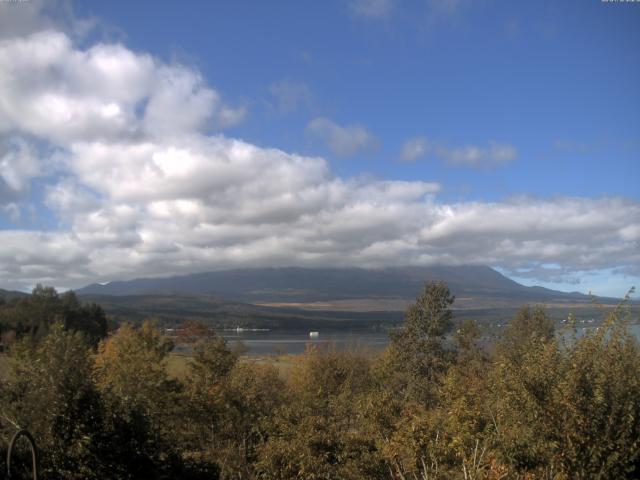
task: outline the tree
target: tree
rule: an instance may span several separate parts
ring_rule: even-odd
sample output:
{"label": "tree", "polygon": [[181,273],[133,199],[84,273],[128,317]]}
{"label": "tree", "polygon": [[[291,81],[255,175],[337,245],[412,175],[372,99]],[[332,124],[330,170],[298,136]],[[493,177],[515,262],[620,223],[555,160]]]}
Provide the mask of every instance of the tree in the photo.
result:
{"label": "tree", "polygon": [[157,413],[162,413],[166,395],[171,387],[165,367],[165,360],[167,355],[173,347],[172,342],[162,336],[158,330],[149,322],[144,322],[142,326],[136,329],[130,325],[122,325],[116,333],[101,343],[99,347],[95,362],[94,373],[97,384],[101,389],[118,398],[133,408],[142,408],[150,415]]}
{"label": "tree", "polygon": [[218,451],[216,455],[219,465],[223,466],[222,473],[235,478],[254,478],[254,465],[258,457],[259,450],[269,438],[269,427],[276,411],[283,403],[285,384],[280,378],[276,368],[269,365],[261,365],[246,361],[236,363],[225,382],[223,391],[224,405],[222,420],[218,425],[217,439]]}
{"label": "tree", "polygon": [[445,282],[427,282],[423,291],[405,313],[405,322],[402,328],[391,333],[391,341],[387,357],[387,371],[393,376],[399,373],[404,376],[404,381],[400,380],[398,386],[408,395],[427,404],[432,404],[435,400],[437,384],[452,358],[452,354],[444,346],[444,337],[452,325],[452,313],[450,308],[454,300]]}
{"label": "tree", "polygon": [[238,357],[236,353],[227,348],[226,341],[220,336],[199,341],[194,347],[192,360],[189,365],[189,370],[183,395],[182,426],[180,433],[185,448],[189,451],[199,452],[200,457],[209,459],[214,458],[220,431],[224,422],[226,381],[229,374],[236,364]]}
{"label": "tree", "polygon": [[174,446],[175,426],[179,385],[168,377],[166,370],[166,357],[173,347],[172,342],[162,336],[155,326],[147,321],[137,329],[129,325],[122,325],[117,332],[100,344],[95,360],[93,374],[97,387],[103,396],[109,422],[107,426],[111,437],[108,441],[114,461],[111,464],[113,477],[130,475],[134,478],[158,478],[166,468],[178,468],[173,464],[181,464]]}
{"label": "tree", "polygon": [[551,424],[540,430],[557,445],[552,461],[558,471],[566,472],[576,478],[638,478],[640,471],[640,350],[637,340],[627,329],[625,320],[617,308],[608,317],[599,329],[578,339],[564,352],[561,373],[552,404],[555,412]]}
{"label": "tree", "polygon": [[106,337],[107,333],[107,319],[105,313],[101,307],[95,303],[91,303],[81,304],[73,291],[67,291],[59,297],[61,314],[64,322],[65,328],[69,330],[82,332],[86,337],[89,343],[94,347],[98,345],[99,341]]}
{"label": "tree", "polygon": [[617,308],[605,321],[601,327],[569,342],[559,342],[552,334],[552,326],[542,310],[523,309],[507,332],[497,351],[492,386],[496,408],[495,427],[498,432],[497,450],[503,461],[519,474],[557,475],[561,478],[636,478],[640,467],[640,353],[637,340],[628,332]]}
{"label": "tree", "polygon": [[480,346],[481,332],[475,321],[465,321],[457,326],[454,337],[456,348],[456,360],[446,373],[440,392],[440,402],[437,414],[441,421],[439,426],[441,430],[440,443],[448,453],[440,460],[440,464],[460,473],[463,468],[468,472],[476,471],[486,466],[490,456],[482,454],[493,445],[495,432],[491,417],[494,408],[491,402],[492,390],[489,373],[492,366],[487,352]]}
{"label": "tree", "polygon": [[189,366],[190,372],[190,380],[194,385],[195,390],[206,391],[228,375],[238,360],[238,354],[227,347],[226,340],[221,337],[215,336],[197,342],[194,347],[192,360]]}
{"label": "tree", "polygon": [[258,365],[248,361],[238,362],[238,352],[229,349],[224,338],[213,336],[196,343],[186,380],[180,433],[182,445],[186,447],[185,453],[201,462],[218,463],[222,478],[253,478],[253,467],[259,447],[267,440],[266,425],[271,419],[274,410],[280,406],[285,386],[274,367],[265,365]]}
{"label": "tree", "polygon": [[262,446],[256,468],[259,478],[280,479],[304,478],[309,479],[351,479],[382,478],[385,472],[383,461],[376,448],[375,440],[364,426],[366,395],[372,386],[369,362],[366,358],[350,352],[339,352],[334,349],[313,349],[308,350],[293,367],[289,377],[289,394],[282,405],[271,418],[268,430],[268,441]]}
{"label": "tree", "polygon": [[215,333],[204,323],[193,320],[185,320],[177,330],[177,341],[180,343],[191,344],[196,343],[202,340],[215,337]]}
{"label": "tree", "polygon": [[37,339],[46,336],[52,323],[61,322],[65,329],[82,332],[90,344],[95,347],[100,340],[107,335],[107,320],[103,309],[94,303],[88,304],[80,304],[74,292],[68,291],[60,296],[54,288],[37,285],[30,296],[13,300],[0,311],[0,322],[3,332],[14,331],[16,339],[26,335]]}
{"label": "tree", "polygon": [[533,307],[525,306],[518,313],[505,330],[497,346],[501,353],[513,361],[517,360],[527,348],[536,345],[540,346],[554,340],[555,332],[554,322],[547,314],[544,308],[540,306]]}
{"label": "tree", "polygon": [[10,352],[11,374],[3,393],[3,411],[16,427],[27,428],[34,436],[43,455],[41,464],[43,477],[74,479],[104,478],[107,473],[104,468],[101,444],[103,417],[99,394],[93,385],[91,374],[90,348],[82,334],[65,330],[61,323],[55,323],[50,328],[49,333],[36,343],[27,338],[13,345]]}

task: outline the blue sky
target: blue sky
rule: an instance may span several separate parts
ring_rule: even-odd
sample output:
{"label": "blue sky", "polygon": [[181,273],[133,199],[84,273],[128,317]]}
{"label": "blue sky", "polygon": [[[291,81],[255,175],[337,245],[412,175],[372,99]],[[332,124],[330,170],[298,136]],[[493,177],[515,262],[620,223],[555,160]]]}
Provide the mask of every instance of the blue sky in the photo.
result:
{"label": "blue sky", "polygon": [[[357,15],[347,2],[215,2],[159,4],[145,1],[78,4],[79,12],[95,15],[118,28],[129,46],[193,64],[232,101],[247,104],[252,114],[231,133],[261,145],[326,156],[341,175],[373,174],[382,178],[439,180],[448,186],[442,195],[454,198],[496,200],[511,195],[622,195],[638,199],[640,171],[640,50],[640,7],[611,4],[594,1],[554,2],[451,2],[451,8],[435,14],[426,2],[390,2],[389,12],[377,19]],[[449,168],[434,160],[400,164],[396,161],[404,140],[421,136],[453,145],[484,145],[490,139],[516,146],[519,159],[502,169],[484,170]],[[326,116],[341,125],[362,124],[379,140],[377,150],[360,152],[347,160],[336,159],[321,145],[305,136],[305,125],[314,116]],[[279,114],[269,87],[282,81],[306,86],[310,99],[299,99],[297,111]]]}
{"label": "blue sky", "polygon": [[[17,80],[44,74],[40,62],[9,63],[13,82],[0,85],[0,99],[13,97],[25,102],[0,110],[0,135],[5,173],[0,188],[0,228],[8,247],[0,263],[6,287],[26,288],[40,279],[67,288],[95,281],[250,265],[366,265],[450,263],[487,263],[524,283],[619,296],[640,279],[640,49],[640,4],[592,1],[528,2],[445,0],[345,0],[320,2],[109,2],[2,4],[5,27],[3,59],[8,63],[29,38],[31,53],[59,43],[46,68],[51,85],[24,86]],[[148,177],[154,192],[124,190],[122,184],[145,176],[156,167],[167,182]],[[241,200],[218,197],[214,178],[226,177]],[[150,144],[148,156],[114,162],[114,154]],[[43,98],[49,99],[62,120],[39,117]],[[235,139],[251,147],[251,160],[236,156],[230,142]],[[186,228],[199,232],[193,244],[176,235]],[[36,240],[45,244],[44,253],[36,255],[24,245]],[[204,181],[197,194],[177,187]],[[84,69],[99,86],[88,94]],[[103,77],[122,88],[118,92],[100,83]],[[172,157],[178,148],[194,157]],[[264,214],[257,206],[278,205]],[[208,185],[198,171],[213,175]],[[178,171],[176,166],[188,164],[194,170]],[[61,244],[70,250],[58,259]],[[115,152],[99,156],[98,147]],[[169,161],[157,163],[163,151]]]}

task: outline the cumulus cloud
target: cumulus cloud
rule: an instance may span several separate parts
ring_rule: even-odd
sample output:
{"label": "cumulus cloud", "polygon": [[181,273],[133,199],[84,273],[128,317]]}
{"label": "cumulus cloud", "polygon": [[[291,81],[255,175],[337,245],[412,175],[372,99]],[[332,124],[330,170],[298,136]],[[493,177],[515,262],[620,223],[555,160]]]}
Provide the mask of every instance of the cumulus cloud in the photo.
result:
{"label": "cumulus cloud", "polygon": [[92,18],[77,18],[74,14],[71,4],[68,0],[30,0],[26,1],[12,1],[2,2],[0,18],[0,39],[14,37],[48,29],[63,29],[75,36],[82,36],[97,22]]}
{"label": "cumulus cloud", "polygon": [[185,66],[164,64],[147,54],[134,52],[119,44],[99,43],[86,50],[76,48],[68,35],[59,31],[45,30],[28,35],[0,41],[0,99],[0,135],[16,129],[60,145],[69,145],[77,141],[134,138],[144,135],[158,136],[173,135],[229,126],[239,122],[245,113],[243,108],[234,109],[223,103],[218,93],[205,85],[199,73]]}
{"label": "cumulus cloud", "polygon": [[349,7],[353,15],[371,19],[377,19],[386,18],[392,11],[396,0],[353,0],[349,2]]}
{"label": "cumulus cloud", "polygon": [[[242,121],[246,113],[243,107],[235,109],[222,105],[220,97],[218,93],[206,87],[202,79],[198,73],[183,68],[169,67],[162,67],[155,72],[156,76],[142,122],[146,131],[155,136],[176,135],[203,130],[210,119],[213,126],[220,128],[230,127]],[[179,111],[180,115],[172,114]]]}
{"label": "cumulus cloud", "polygon": [[417,137],[407,140],[403,145],[400,154],[400,158],[402,161],[411,162],[425,156],[430,151],[430,146],[426,138],[422,137]]}
{"label": "cumulus cloud", "polygon": [[78,179],[72,177],[68,178],[61,178],[54,184],[48,186],[45,190],[45,198],[44,202],[47,207],[56,212],[63,219],[73,219],[77,214],[95,210],[100,207],[100,201],[97,195],[91,190],[85,186],[79,183]]}
{"label": "cumulus cloud", "polygon": [[347,157],[363,151],[376,149],[378,141],[364,126],[356,124],[343,127],[328,119],[323,117],[319,117],[310,121],[306,129],[307,133],[311,136],[319,139],[325,143],[332,152],[339,156]]}
{"label": "cumulus cloud", "polygon": [[[603,268],[639,267],[640,263],[640,204],[616,198],[523,198],[494,203],[464,202],[449,204],[438,201],[438,182],[377,180],[369,177],[343,179],[334,174],[326,160],[258,146],[209,130],[239,121],[243,110],[227,106],[195,69],[167,63],[118,43],[98,43],[82,49],[67,33],[49,28],[0,40],[0,134],[2,138],[0,186],[13,197],[28,194],[35,178],[46,172],[51,177],[43,190],[43,205],[60,222],[57,229],[48,231],[0,229],[0,288],[27,288],[38,282],[75,287],[91,282],[202,271],[243,266],[366,266],[484,263],[510,269],[556,263],[567,273]],[[338,155],[349,155],[375,146],[375,139],[362,125],[340,126],[322,117],[311,121],[307,132],[323,140]],[[497,143],[475,150],[470,147],[452,148],[435,152],[463,164],[503,163],[515,157],[515,150]],[[7,195],[2,213],[17,216],[21,207]],[[416,138],[406,157],[421,155],[429,146]]]}
{"label": "cumulus cloud", "polygon": [[27,192],[32,178],[39,176],[42,172],[40,163],[32,146],[28,144],[25,140],[19,137],[12,137],[0,142],[0,206],[3,198],[13,198]]}

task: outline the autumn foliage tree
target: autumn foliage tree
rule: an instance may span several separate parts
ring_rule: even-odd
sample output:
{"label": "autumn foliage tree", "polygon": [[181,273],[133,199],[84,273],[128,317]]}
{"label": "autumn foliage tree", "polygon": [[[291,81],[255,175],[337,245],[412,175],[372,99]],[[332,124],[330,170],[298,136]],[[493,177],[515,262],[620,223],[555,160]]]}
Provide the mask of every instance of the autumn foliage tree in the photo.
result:
{"label": "autumn foliage tree", "polygon": [[364,356],[351,352],[339,352],[332,348],[323,349],[310,347],[297,362],[289,376],[288,391],[285,401],[269,420],[268,440],[262,447],[256,468],[260,478],[281,479],[301,478],[316,479],[354,479],[383,478],[385,470],[384,462],[378,454],[374,438],[366,433],[366,401],[372,385],[369,360]]}
{"label": "autumn foliage tree", "polygon": [[[562,478],[633,478],[639,471],[640,441],[640,353],[637,340],[628,332],[622,309],[618,308],[607,316],[602,326],[579,337],[574,336],[567,341],[561,341],[550,335],[548,322],[539,310],[531,317],[531,311],[524,309],[505,336],[505,343],[500,347],[494,372],[497,413],[496,427],[499,433],[497,449],[504,462],[519,472],[535,472],[542,476],[558,475]],[[523,319],[528,319],[529,328],[523,335]]]}
{"label": "autumn foliage tree", "polygon": [[82,333],[67,331],[61,323],[55,323],[49,327],[49,333],[38,342],[26,337],[12,346],[10,361],[10,375],[2,389],[2,412],[5,424],[4,437],[8,437],[18,428],[27,428],[36,439],[43,456],[42,462],[44,478],[85,479],[102,478],[106,474],[105,463],[102,454],[102,437],[104,422],[104,413],[98,392],[91,376],[91,366],[90,347]]}
{"label": "autumn foliage tree", "polygon": [[93,376],[95,383],[103,398],[109,421],[108,427],[111,435],[114,458],[114,471],[122,470],[122,476],[131,472],[135,478],[157,478],[167,466],[171,466],[177,454],[173,446],[173,430],[172,425],[176,409],[176,397],[179,386],[169,378],[166,369],[166,357],[173,347],[172,342],[161,335],[158,329],[150,322],[144,322],[138,329],[126,324],[120,327],[116,333],[101,343],[94,361]]}
{"label": "autumn foliage tree", "polygon": [[[0,304],[0,311],[20,333],[9,348],[9,370],[0,386],[0,439],[6,440],[19,426],[30,429],[42,450],[42,478],[47,479],[291,479],[549,479],[638,479],[640,466],[640,346],[628,329],[631,309],[624,303],[609,314],[599,328],[580,333],[567,327],[558,333],[547,311],[538,307],[523,307],[493,346],[475,322],[455,322],[451,309],[453,297],[443,283],[429,283],[406,313],[404,325],[392,333],[389,347],[380,354],[313,347],[280,368],[244,357],[202,324],[187,325],[189,357],[170,357],[173,344],[152,322],[122,326],[97,345],[83,318],[69,312],[88,312],[74,297],[41,287],[32,302]],[[166,366],[169,359],[187,364],[181,375],[172,378]]]}

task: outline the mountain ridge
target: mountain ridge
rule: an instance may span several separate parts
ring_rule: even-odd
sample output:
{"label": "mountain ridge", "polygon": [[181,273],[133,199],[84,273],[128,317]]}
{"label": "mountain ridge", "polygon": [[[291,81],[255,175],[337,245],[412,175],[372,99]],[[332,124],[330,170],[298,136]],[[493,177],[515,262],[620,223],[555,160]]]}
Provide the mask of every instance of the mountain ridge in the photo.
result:
{"label": "mountain ridge", "polygon": [[487,266],[466,265],[461,266],[393,267],[378,269],[350,268],[314,268],[292,267],[246,268],[153,278],[142,278],[111,282],[107,284],[92,284],[75,291],[79,295],[206,295],[229,300],[252,303],[271,302],[309,302],[353,298],[415,298],[426,281],[442,280],[448,284],[453,294],[459,297],[470,297],[508,299],[519,302],[554,301],[587,303],[590,297],[577,292],[567,293],[536,286],[524,286]]}
{"label": "mountain ridge", "polygon": [[11,300],[15,298],[22,298],[28,296],[29,294],[23,292],[3,289],[0,288],[0,299],[2,299],[6,301]]}

